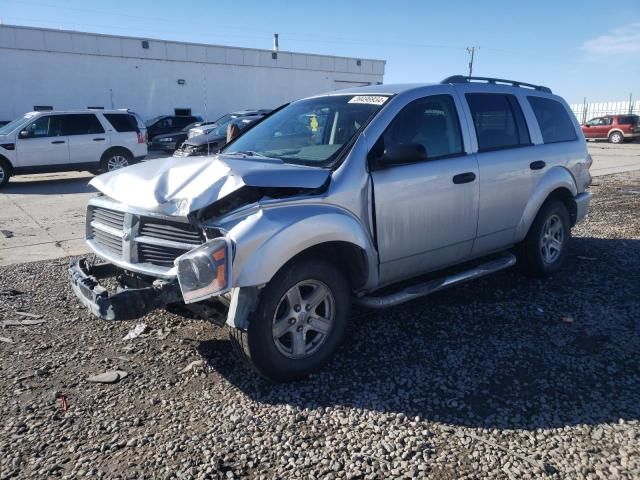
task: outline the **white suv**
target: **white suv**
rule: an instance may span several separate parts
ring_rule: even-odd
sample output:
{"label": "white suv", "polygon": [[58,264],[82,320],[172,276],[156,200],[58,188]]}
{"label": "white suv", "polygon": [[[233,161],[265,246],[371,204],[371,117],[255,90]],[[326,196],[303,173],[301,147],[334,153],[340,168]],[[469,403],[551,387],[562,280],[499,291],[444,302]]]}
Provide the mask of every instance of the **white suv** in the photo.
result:
{"label": "white suv", "polygon": [[6,184],[12,175],[58,171],[87,170],[95,173],[114,170],[124,167],[142,159],[147,156],[146,130],[143,123],[135,113],[124,110],[84,110],[80,111],[64,111],[30,112],[0,128],[0,186]]}

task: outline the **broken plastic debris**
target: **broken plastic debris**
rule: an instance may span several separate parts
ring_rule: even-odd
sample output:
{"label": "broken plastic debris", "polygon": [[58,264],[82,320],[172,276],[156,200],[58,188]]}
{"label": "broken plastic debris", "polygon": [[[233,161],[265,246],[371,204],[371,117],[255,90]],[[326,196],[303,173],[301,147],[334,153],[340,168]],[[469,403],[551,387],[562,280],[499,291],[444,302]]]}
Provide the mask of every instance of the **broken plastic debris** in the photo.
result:
{"label": "broken plastic debris", "polygon": [[109,383],[107,384],[115,383],[118,381],[127,377],[128,373],[124,371],[120,370],[113,370],[115,371],[110,371],[100,374],[88,377],[87,381],[94,383]]}
{"label": "broken plastic debris", "polygon": [[137,338],[147,330],[147,325],[143,323],[139,323],[141,324],[138,324],[126,334],[123,338],[123,340],[129,340]]}
{"label": "broken plastic debris", "polygon": [[586,260],[593,261],[598,259],[594,257],[582,256],[579,255],[575,257],[582,260]]}
{"label": "broken plastic debris", "polygon": [[43,318],[43,315],[38,314],[34,314],[26,312],[20,311],[16,311],[15,314],[19,316],[32,318],[35,319],[39,319]]}
{"label": "broken plastic debris", "polygon": [[574,322],[574,318],[571,316],[562,316],[561,319],[562,322],[567,323],[572,323]]}
{"label": "broken plastic debris", "polygon": [[8,343],[12,344],[13,342],[10,338],[4,337],[0,337],[0,342]]}
{"label": "broken plastic debris", "polygon": [[45,320],[32,320],[26,319],[28,320],[7,320],[3,321],[0,325],[4,327],[9,326],[26,326],[37,325],[42,324],[46,322]]}
{"label": "broken plastic debris", "polygon": [[180,371],[179,373],[186,373],[194,369],[195,367],[204,365],[204,360],[197,360],[192,362]]}

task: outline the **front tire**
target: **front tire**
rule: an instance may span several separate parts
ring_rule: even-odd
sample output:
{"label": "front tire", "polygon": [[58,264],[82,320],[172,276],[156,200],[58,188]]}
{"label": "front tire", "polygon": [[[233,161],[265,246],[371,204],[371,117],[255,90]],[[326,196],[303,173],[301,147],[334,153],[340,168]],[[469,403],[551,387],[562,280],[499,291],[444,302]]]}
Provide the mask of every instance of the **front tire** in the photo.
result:
{"label": "front tire", "polygon": [[0,161],[0,187],[2,187],[7,184],[11,175],[11,171],[9,167],[4,161]]}
{"label": "front tire", "polygon": [[133,156],[129,152],[122,150],[114,150],[104,154],[101,163],[101,172],[109,172],[117,170],[128,166],[133,164]]}
{"label": "front tire", "polygon": [[617,131],[613,131],[609,136],[609,142],[613,144],[620,144],[624,142],[624,138],[623,134]]}
{"label": "front tire", "polygon": [[526,275],[539,278],[551,275],[560,269],[565,259],[570,235],[570,216],[564,203],[559,200],[552,199],[544,203],[537,215],[527,235],[519,247],[519,263]]}
{"label": "front tire", "polygon": [[277,273],[261,292],[257,308],[250,316],[248,330],[233,328],[230,333],[231,341],[235,344],[236,350],[260,375],[274,382],[290,381],[303,378],[322,367],[334,354],[345,334],[350,310],[350,290],[348,282],[340,270],[333,265],[317,259],[309,258],[292,262]]}

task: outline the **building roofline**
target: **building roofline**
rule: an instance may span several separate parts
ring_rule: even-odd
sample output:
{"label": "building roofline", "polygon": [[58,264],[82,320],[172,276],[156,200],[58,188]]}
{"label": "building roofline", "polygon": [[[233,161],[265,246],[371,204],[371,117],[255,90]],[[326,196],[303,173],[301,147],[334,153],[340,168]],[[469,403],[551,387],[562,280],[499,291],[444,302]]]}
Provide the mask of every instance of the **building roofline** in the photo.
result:
{"label": "building roofline", "polygon": [[[228,45],[188,42],[162,39],[150,37],[141,37],[122,35],[116,35],[74,30],[58,29],[46,27],[39,27],[23,25],[7,24],[0,24],[0,29],[5,27],[62,33],[89,35],[114,38],[143,41],[143,40],[193,46],[226,48],[240,50],[248,50],[272,53],[273,49],[264,49],[249,47],[232,46]],[[294,54],[321,57],[327,57],[344,59],[349,60],[361,60],[386,64],[386,60],[374,59],[362,57],[351,57],[327,54],[321,54],[291,51],[285,50],[278,50],[278,53]]]}

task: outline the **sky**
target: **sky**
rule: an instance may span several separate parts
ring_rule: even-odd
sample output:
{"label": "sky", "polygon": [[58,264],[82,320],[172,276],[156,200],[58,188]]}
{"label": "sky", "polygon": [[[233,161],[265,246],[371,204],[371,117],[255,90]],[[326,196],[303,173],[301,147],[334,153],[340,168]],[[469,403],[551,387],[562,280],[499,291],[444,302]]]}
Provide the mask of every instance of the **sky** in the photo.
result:
{"label": "sky", "polygon": [[534,2],[491,0],[468,2],[455,0],[439,1],[323,0],[319,2],[254,0],[189,0],[101,0],[0,0],[0,23],[202,43],[271,49],[273,32],[280,33],[280,50],[387,60],[384,83],[436,82],[450,75],[467,73],[469,57],[466,47],[477,46],[473,70],[474,75],[513,79],[547,86],[570,102],[627,100],[630,94],[640,101],[640,0],[627,0],[611,9],[606,1],[538,0]]}

